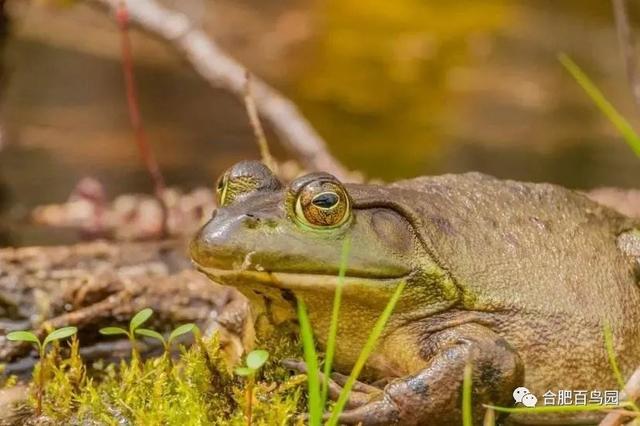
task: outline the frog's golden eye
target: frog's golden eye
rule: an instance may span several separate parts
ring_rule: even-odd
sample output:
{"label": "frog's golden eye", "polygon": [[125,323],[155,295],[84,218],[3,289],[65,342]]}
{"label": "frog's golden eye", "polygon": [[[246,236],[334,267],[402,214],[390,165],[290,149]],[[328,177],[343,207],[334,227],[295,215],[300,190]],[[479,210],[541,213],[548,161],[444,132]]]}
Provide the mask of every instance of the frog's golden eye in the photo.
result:
{"label": "frog's golden eye", "polygon": [[350,201],[346,191],[341,184],[335,181],[325,180],[316,180],[310,182],[300,190],[297,196],[295,207],[295,213],[297,220],[304,224],[318,228],[331,228],[339,226],[346,222],[350,215]]}
{"label": "frog's golden eye", "polygon": [[226,172],[219,178],[216,187],[216,199],[219,207],[223,207],[225,202],[228,186],[228,177],[230,173]]}
{"label": "frog's golden eye", "polygon": [[283,185],[267,166],[257,161],[243,161],[234,165],[225,172],[219,179],[216,185],[216,196],[219,207],[226,207],[242,199],[251,194],[258,192],[268,192],[280,190]]}

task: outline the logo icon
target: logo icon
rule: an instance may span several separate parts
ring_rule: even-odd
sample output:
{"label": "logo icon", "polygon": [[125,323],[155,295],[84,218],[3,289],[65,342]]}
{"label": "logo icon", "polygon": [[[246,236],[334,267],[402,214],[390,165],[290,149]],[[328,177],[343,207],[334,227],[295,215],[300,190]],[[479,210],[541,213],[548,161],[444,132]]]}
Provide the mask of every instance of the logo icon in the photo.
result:
{"label": "logo icon", "polygon": [[513,397],[516,403],[522,403],[526,407],[535,407],[537,403],[537,399],[536,396],[529,392],[529,390],[525,387],[517,387],[513,393]]}

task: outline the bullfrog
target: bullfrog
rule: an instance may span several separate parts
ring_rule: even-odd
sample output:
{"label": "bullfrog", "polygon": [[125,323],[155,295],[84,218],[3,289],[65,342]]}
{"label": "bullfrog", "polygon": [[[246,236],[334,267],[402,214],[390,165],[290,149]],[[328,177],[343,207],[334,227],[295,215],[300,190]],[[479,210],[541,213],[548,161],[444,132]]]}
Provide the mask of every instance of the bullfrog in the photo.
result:
{"label": "bullfrog", "polygon": [[[626,379],[640,363],[640,222],[587,199],[586,195],[551,184],[503,180],[476,173],[422,177],[385,184],[348,184],[326,173],[310,173],[284,185],[264,164],[247,160],[231,167],[218,181],[218,208],[192,241],[190,251],[195,266],[216,282],[233,286],[283,319],[299,299],[305,300],[314,332],[321,349],[326,343],[344,241],[349,238],[351,247],[345,276],[334,365],[337,372],[349,373],[372,327],[400,282],[405,286],[361,377],[362,381],[352,393],[349,405],[339,418],[342,424],[460,425],[461,421],[461,393],[465,366],[470,365],[474,422],[481,424],[485,404],[514,407],[514,391],[536,395],[539,407],[551,393],[567,390],[604,393],[619,388],[609,363],[603,330],[609,329],[621,373]],[[602,413],[537,413],[512,413],[506,421],[511,424],[588,424],[598,422]]]}

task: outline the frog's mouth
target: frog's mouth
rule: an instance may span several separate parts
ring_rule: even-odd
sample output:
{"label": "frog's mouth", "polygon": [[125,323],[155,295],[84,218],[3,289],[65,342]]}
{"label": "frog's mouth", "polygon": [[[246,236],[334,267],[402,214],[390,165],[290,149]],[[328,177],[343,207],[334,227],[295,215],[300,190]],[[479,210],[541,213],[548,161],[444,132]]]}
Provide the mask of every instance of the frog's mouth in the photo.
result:
{"label": "frog's mouth", "polygon": [[[280,272],[213,268],[201,265],[194,261],[196,268],[213,280],[222,284],[238,288],[246,286],[260,285],[293,291],[320,291],[324,290],[333,292],[340,282],[340,278],[335,274]],[[400,281],[408,279],[410,274],[402,276],[374,277],[345,276],[343,283],[344,288],[363,287],[370,287],[380,290],[388,287],[392,291]]]}
{"label": "frog's mouth", "polygon": [[343,289],[343,301],[350,301],[360,306],[377,309],[378,307],[387,303],[390,296],[400,282],[407,279],[411,274],[400,277],[389,277],[379,278],[351,276],[346,276],[342,284],[339,277],[334,274],[323,274],[224,269],[203,266],[194,261],[196,268],[217,283],[233,287],[249,298],[253,302],[260,299],[274,310],[274,306],[293,308],[295,313],[296,300],[300,297],[310,305],[321,301],[324,302],[333,300],[335,290],[340,284]]}

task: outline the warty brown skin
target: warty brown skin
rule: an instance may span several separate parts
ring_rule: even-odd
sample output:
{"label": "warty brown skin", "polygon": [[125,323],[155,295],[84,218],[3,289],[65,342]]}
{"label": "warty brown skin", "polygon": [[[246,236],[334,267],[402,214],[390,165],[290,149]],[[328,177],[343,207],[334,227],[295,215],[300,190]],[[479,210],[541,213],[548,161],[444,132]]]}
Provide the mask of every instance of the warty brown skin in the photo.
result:
{"label": "warty brown skin", "polygon": [[[352,247],[343,296],[335,362],[336,369],[348,374],[372,326],[399,282],[408,283],[363,374],[368,380],[385,379],[390,383],[368,401],[362,398],[340,417],[345,424],[458,425],[461,420],[461,388],[464,368],[468,361],[473,365],[474,420],[481,424],[484,403],[513,406],[512,390],[524,385],[540,400],[545,391],[617,389],[604,347],[603,326],[609,323],[623,376],[627,377],[640,363],[640,303],[639,276],[640,224],[589,200],[581,194],[553,185],[503,181],[476,173],[417,178],[388,185],[342,185],[329,175],[317,174],[301,177],[285,188],[257,162],[244,162],[232,167],[227,177],[227,193],[233,195],[193,240],[191,252],[195,264],[214,280],[237,287],[254,300],[271,299],[269,306],[284,310],[292,304],[282,295],[290,292],[308,301],[312,325],[321,347],[326,341],[342,243],[348,237]],[[348,203],[349,216],[334,227],[309,225],[295,200],[304,188],[307,209],[310,188],[335,188],[340,197],[325,197],[318,203],[325,208],[331,201]],[[601,414],[588,414],[511,415],[509,422],[569,424],[597,420]],[[318,217],[317,209],[309,217]]]}

